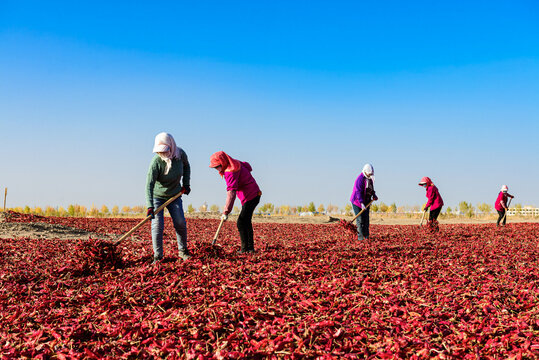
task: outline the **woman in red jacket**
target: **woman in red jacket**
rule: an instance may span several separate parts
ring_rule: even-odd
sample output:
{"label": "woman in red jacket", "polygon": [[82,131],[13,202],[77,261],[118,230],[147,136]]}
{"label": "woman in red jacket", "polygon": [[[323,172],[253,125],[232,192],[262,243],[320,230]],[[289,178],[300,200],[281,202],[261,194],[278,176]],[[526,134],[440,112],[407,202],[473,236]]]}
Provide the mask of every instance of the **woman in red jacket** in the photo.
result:
{"label": "woman in red jacket", "polygon": [[250,164],[246,162],[242,162],[232,158],[222,150],[211,155],[210,160],[210,167],[215,168],[226,181],[227,189],[227,198],[221,219],[226,221],[232,209],[236,196],[241,200],[242,208],[237,220],[237,227],[240,235],[241,243],[241,250],[237,253],[254,253],[254,235],[252,223],[252,218],[254,211],[260,200],[262,194],[260,188],[251,174],[252,168]]}
{"label": "woman in red jacket", "polygon": [[433,183],[429,177],[423,177],[419,183],[419,186],[423,186],[426,190],[426,196],[428,200],[422,209],[425,211],[430,208],[430,212],[429,219],[427,225],[436,232],[439,231],[439,225],[437,219],[439,215],[444,204],[441,196],[437,187]]}
{"label": "woman in red jacket", "polygon": [[497,222],[497,226],[500,226],[500,223],[503,219],[502,225],[505,226],[506,224],[506,216],[505,216],[508,209],[508,198],[514,198],[514,196],[509,194],[507,185],[503,185],[501,188],[500,193],[499,193],[495,203],[495,208],[497,211],[499,215]]}

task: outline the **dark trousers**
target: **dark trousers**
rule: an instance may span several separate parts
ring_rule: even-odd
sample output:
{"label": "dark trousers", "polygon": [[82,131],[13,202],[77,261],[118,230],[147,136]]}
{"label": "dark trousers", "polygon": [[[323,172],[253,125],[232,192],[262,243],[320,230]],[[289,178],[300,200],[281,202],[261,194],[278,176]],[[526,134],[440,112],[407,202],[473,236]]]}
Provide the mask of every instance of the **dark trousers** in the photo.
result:
{"label": "dark trousers", "polygon": [[252,218],[254,211],[260,200],[261,196],[257,196],[243,204],[242,209],[238,217],[237,222],[237,227],[240,235],[241,243],[241,252],[250,251],[254,251],[254,235],[252,223]]}
{"label": "dark trousers", "polygon": [[504,210],[497,210],[497,211],[499,215],[497,222],[497,226],[499,226],[503,218],[503,220],[502,225],[506,225],[506,217],[504,218],[506,211]]}
{"label": "dark trousers", "polygon": [[[358,231],[358,240],[362,240],[369,237],[369,227],[370,219],[369,215],[370,211],[370,207],[369,207],[356,219],[356,223]],[[361,211],[360,207],[354,204],[352,204],[354,212],[355,216],[356,215]]]}
{"label": "dark trousers", "polygon": [[434,210],[431,210],[430,213],[429,217],[429,221],[433,221],[437,220],[438,217],[441,211],[442,207],[438,208]]}

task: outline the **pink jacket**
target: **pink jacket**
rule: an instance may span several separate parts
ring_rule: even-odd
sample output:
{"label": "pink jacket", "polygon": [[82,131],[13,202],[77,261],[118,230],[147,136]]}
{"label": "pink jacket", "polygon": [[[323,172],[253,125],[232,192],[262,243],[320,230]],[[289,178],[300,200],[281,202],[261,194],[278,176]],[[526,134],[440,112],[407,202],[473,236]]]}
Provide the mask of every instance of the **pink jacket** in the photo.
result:
{"label": "pink jacket", "polygon": [[224,176],[227,186],[228,195],[224,210],[226,214],[231,213],[235,198],[232,194],[235,191],[243,206],[246,202],[255,198],[256,196],[261,195],[260,189],[255,180],[251,174],[252,169],[249,163],[245,162],[241,162],[241,170],[234,172],[225,172]]}
{"label": "pink jacket", "polygon": [[442,207],[444,204],[443,200],[437,188],[434,184],[431,183],[427,188],[426,191],[426,196],[428,200],[425,206],[425,208],[426,208],[430,207],[430,211],[435,210]]}
{"label": "pink jacket", "polygon": [[512,198],[513,198],[513,196],[507,193],[500,191],[497,198],[495,202],[495,209],[498,211],[504,211],[504,208],[508,206],[508,205],[507,201],[509,197]]}

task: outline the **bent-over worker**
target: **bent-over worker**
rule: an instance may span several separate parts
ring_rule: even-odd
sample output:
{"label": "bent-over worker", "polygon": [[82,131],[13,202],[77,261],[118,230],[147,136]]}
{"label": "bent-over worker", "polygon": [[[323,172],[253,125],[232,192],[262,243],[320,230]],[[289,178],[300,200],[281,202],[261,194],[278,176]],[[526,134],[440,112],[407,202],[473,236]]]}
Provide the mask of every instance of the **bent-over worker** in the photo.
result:
{"label": "bent-over worker", "polygon": [[210,167],[216,169],[226,182],[227,190],[227,199],[222,213],[221,220],[226,221],[232,210],[236,196],[241,200],[242,208],[237,220],[237,227],[239,232],[241,243],[241,250],[237,253],[254,253],[254,233],[252,223],[252,218],[254,211],[260,200],[261,196],[260,188],[251,174],[252,168],[249,163],[236,160],[231,157],[222,150],[211,155],[210,160]]}
{"label": "bent-over worker", "polygon": [[429,177],[423,177],[420,181],[418,185],[424,187],[426,190],[427,203],[425,203],[423,207],[423,211],[427,211],[430,207],[429,219],[427,225],[430,228],[435,232],[439,232],[439,224],[437,219],[441,211],[444,204],[443,200],[441,196],[437,187],[433,183]]}

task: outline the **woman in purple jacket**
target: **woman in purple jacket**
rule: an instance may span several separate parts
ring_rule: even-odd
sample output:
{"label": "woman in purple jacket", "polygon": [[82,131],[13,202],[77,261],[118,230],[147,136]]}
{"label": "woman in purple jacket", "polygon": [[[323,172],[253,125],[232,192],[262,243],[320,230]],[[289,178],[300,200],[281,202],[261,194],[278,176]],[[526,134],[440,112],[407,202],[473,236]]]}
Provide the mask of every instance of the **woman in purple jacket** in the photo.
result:
{"label": "woman in purple jacket", "polygon": [[252,218],[254,211],[260,200],[261,196],[261,191],[251,173],[252,169],[249,163],[245,162],[241,162],[232,158],[222,150],[211,155],[210,160],[210,167],[215,168],[219,173],[225,179],[227,187],[227,198],[221,219],[226,221],[229,214],[232,210],[235,199],[237,195],[241,202],[242,208],[237,220],[237,227],[240,235],[241,243],[241,250],[237,253],[254,253],[254,235],[252,223]]}
{"label": "woman in purple jacket", "polygon": [[371,200],[379,200],[374,190],[374,170],[372,164],[366,164],[363,168],[362,172],[358,177],[355,182],[352,194],[350,200],[352,204],[355,215],[357,215],[361,210],[365,209],[361,215],[356,220],[358,232],[358,240],[369,239],[369,213],[370,209],[365,208],[370,204]]}

